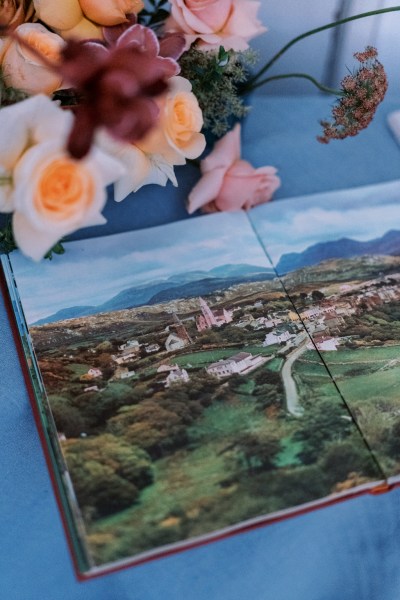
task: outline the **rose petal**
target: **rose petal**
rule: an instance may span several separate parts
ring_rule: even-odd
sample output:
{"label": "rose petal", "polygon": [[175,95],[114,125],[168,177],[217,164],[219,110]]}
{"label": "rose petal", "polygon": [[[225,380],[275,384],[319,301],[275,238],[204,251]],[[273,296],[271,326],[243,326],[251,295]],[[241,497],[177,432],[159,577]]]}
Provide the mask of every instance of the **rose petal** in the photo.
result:
{"label": "rose petal", "polygon": [[56,233],[50,229],[44,231],[35,229],[31,222],[21,213],[17,212],[14,212],[12,221],[12,225],[14,238],[19,249],[27,256],[38,262],[46,253],[58,242],[62,236],[60,236],[59,232]]}
{"label": "rose petal", "polygon": [[225,174],[225,169],[221,168],[217,168],[205,174],[194,187],[190,193],[188,199],[187,209],[190,215],[191,214],[203,206],[216,199],[222,186]]}
{"label": "rose petal", "polygon": [[128,28],[119,38],[117,42],[117,47],[127,47],[132,46],[136,48],[141,49],[150,55],[154,57],[159,54],[160,46],[157,37],[154,32],[150,29],[141,25],[137,24]]}
{"label": "rose petal", "polygon": [[103,186],[105,187],[117,181],[126,174],[127,170],[123,163],[123,161],[113,157],[109,154],[98,148],[94,147],[86,160],[89,165],[91,165],[98,170]]}
{"label": "rose petal", "polygon": [[202,161],[201,168],[202,172],[205,173],[216,168],[223,168],[228,169],[234,162],[240,158],[240,143],[241,129],[240,124],[236,124],[235,127],[216,143],[211,154]]}
{"label": "rose petal", "polygon": [[53,0],[33,0],[33,2],[36,12],[38,18],[52,28],[66,30],[73,28],[80,22],[83,17],[83,13],[80,7],[79,0],[63,0],[62,4],[62,8],[60,11],[60,2],[56,2]]}
{"label": "rose petal", "polygon": [[247,41],[263,33],[267,30],[257,18],[257,14],[261,4],[260,2],[251,0],[233,0],[233,11],[224,29],[225,33],[231,36],[244,38]]}
{"label": "rose petal", "polygon": [[102,28],[91,21],[84,17],[83,17],[76,26],[70,29],[56,29],[57,32],[63,39],[68,40],[74,39],[77,40],[92,40],[96,39],[103,40],[103,32]]}
{"label": "rose petal", "polygon": [[199,2],[198,0],[186,0],[186,5],[195,17],[199,19],[215,31],[218,31],[222,29],[228,19],[232,6],[232,0],[203,0]]}
{"label": "rose petal", "polygon": [[171,33],[167,34],[159,40],[160,46],[160,56],[165,57],[173,58],[174,60],[178,60],[184,52],[186,43],[183,35],[179,33]]}
{"label": "rose petal", "polygon": [[11,171],[29,143],[38,143],[50,139],[54,139],[55,135],[64,138],[71,124],[72,114],[62,110],[59,106],[44,95],[37,95],[26,100],[0,110],[0,163],[6,170]]}

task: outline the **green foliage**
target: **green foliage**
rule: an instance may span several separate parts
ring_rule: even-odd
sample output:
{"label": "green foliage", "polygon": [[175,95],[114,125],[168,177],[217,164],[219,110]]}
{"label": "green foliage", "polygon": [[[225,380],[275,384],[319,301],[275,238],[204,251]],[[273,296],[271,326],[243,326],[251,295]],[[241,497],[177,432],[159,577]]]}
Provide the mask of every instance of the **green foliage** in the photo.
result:
{"label": "green foliage", "polygon": [[323,498],[327,493],[327,489],[324,474],[318,466],[313,466],[301,467],[287,472],[283,471],[279,472],[279,477],[275,478],[273,487],[269,485],[269,493],[277,498],[279,503],[276,509],[291,506],[296,506],[319,498]]}
{"label": "green foliage", "polygon": [[106,389],[101,392],[92,391],[81,394],[70,399],[70,404],[79,409],[90,429],[104,425],[109,418],[116,414],[121,407],[135,404],[142,399],[130,386],[122,383],[113,382],[108,384]]}
{"label": "green foliage", "polygon": [[198,100],[203,113],[205,129],[210,130],[213,135],[220,137],[230,129],[233,120],[241,119],[246,115],[249,109],[244,104],[243,98],[240,97],[240,85],[246,81],[249,67],[255,63],[256,57],[254,52],[250,50],[240,53],[226,50],[221,46],[218,51],[200,51],[193,47],[180,58],[181,75],[191,81],[194,93]]}
{"label": "green foliage", "polygon": [[51,407],[51,411],[58,431],[64,433],[67,438],[72,437],[79,437],[81,434],[86,432],[88,427],[88,422],[76,406],[71,406],[67,398],[62,397],[60,396],[52,395],[48,397]]}
{"label": "green foliage", "polygon": [[237,455],[237,459],[239,464],[251,473],[253,473],[259,470],[265,471],[270,470],[274,467],[274,461],[281,448],[279,438],[273,435],[267,436],[260,436],[250,432],[246,432],[239,436],[235,444],[235,451]]}
{"label": "green foliage", "polygon": [[14,239],[11,222],[10,218],[4,228],[0,229],[0,252],[10,253],[18,247],[17,246]]}
{"label": "green foliage", "polygon": [[64,89],[57,90],[53,93],[52,100],[58,101],[62,107],[73,107],[79,105],[81,101],[81,97],[74,88],[68,88]]}
{"label": "green foliage", "polygon": [[108,428],[114,435],[120,436],[132,443],[136,444],[147,451],[152,456],[156,458],[162,456],[167,450],[183,444],[186,440],[186,429],[183,422],[183,419],[172,410],[160,406],[155,396],[154,400],[147,400],[136,406],[128,408],[110,420]]}
{"label": "green foliage", "polygon": [[388,440],[387,438],[386,444],[388,451],[389,455],[390,455],[395,459],[400,460],[400,419],[397,419],[394,423],[388,435]]}
{"label": "green foliage", "polygon": [[352,430],[354,426],[349,417],[343,410],[342,406],[329,400],[324,399],[316,403],[306,411],[301,420],[300,426],[294,437],[295,440],[303,442],[303,449],[299,456],[305,464],[310,464],[316,461],[324,449],[325,445],[332,441],[344,439]]}
{"label": "green foliage", "polygon": [[153,477],[150,457],[143,450],[109,434],[105,434],[92,439],[90,438],[69,441],[65,443],[64,450],[67,462],[79,503],[85,512],[93,517],[100,517],[113,514],[133,504],[139,495],[139,490],[150,484]]}
{"label": "green foliage", "polygon": [[2,71],[0,69],[0,108],[20,102],[28,98],[30,96],[22,91],[7,85],[4,78]]}
{"label": "green foliage", "polygon": [[358,473],[375,477],[379,477],[380,475],[366,448],[361,444],[359,440],[352,440],[348,439],[345,441],[333,443],[326,447],[326,451],[321,461],[321,467],[327,479],[332,486],[336,483],[345,481],[351,473]]}
{"label": "green foliage", "polygon": [[311,295],[313,300],[313,301],[317,301],[317,302],[322,300],[325,298],[325,294],[319,290],[313,290]]}
{"label": "green foliage", "polygon": [[158,29],[168,17],[170,13],[168,9],[168,0],[148,0],[147,3],[148,6],[141,11],[138,16],[138,22],[141,24],[154,29]]}
{"label": "green foliage", "polygon": [[51,260],[53,259],[53,255],[62,255],[66,252],[61,242],[57,242],[45,255],[44,258],[47,259]]}

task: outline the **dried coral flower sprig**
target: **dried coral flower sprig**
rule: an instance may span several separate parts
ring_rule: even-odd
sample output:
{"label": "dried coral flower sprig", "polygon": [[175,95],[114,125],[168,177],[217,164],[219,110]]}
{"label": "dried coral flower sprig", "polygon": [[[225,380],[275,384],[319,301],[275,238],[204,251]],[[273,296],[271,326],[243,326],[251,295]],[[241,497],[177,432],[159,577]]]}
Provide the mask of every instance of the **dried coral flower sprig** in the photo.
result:
{"label": "dried coral flower sprig", "polygon": [[368,46],[364,52],[358,52],[353,55],[360,62],[360,67],[352,74],[346,76],[342,81],[342,93],[332,111],[333,121],[320,121],[323,128],[323,135],[316,138],[322,143],[328,143],[333,139],[342,139],[356,135],[370,124],[375,114],[377,108],[384,98],[388,87],[387,77],[383,66],[377,59],[378,52],[375,48]]}

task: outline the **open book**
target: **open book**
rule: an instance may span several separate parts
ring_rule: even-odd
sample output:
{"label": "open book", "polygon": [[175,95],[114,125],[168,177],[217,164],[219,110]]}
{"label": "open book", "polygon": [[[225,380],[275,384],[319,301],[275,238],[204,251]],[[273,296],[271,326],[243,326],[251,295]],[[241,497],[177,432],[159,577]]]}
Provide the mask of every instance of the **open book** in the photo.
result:
{"label": "open book", "polygon": [[357,494],[387,490],[400,479],[400,182],[393,183],[293,199],[264,205],[248,213],[219,213],[151,229],[68,243],[62,259],[34,264],[16,252],[1,260],[32,392],[33,404],[78,573],[89,576],[240,532],[271,521]]}

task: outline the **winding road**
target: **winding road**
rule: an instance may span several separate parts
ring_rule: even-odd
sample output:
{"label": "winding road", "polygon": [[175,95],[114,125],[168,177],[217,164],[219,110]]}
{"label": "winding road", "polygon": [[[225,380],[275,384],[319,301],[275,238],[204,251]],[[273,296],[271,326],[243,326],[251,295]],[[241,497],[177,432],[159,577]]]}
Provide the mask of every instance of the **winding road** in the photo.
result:
{"label": "winding road", "polygon": [[304,341],[290,354],[284,364],[281,372],[285,393],[287,411],[293,416],[297,417],[301,417],[304,411],[304,410],[300,403],[296,384],[291,372],[293,363],[307,350],[307,345],[309,341],[307,336]]}

